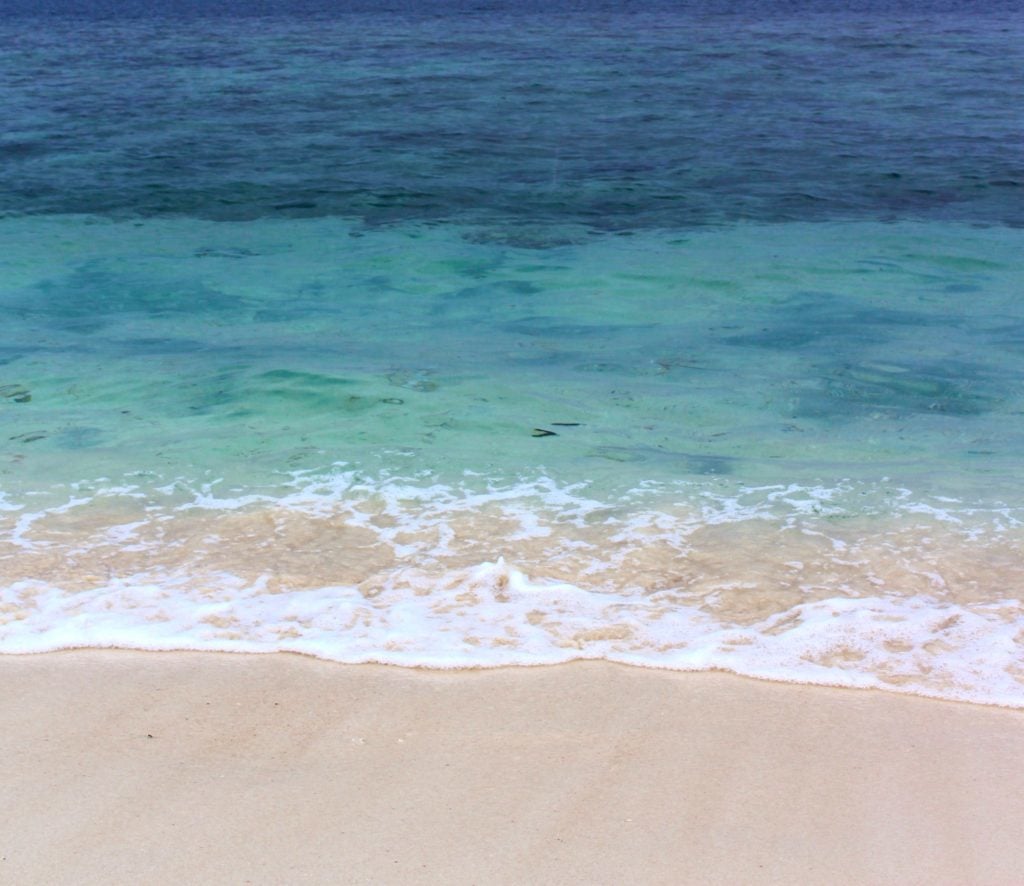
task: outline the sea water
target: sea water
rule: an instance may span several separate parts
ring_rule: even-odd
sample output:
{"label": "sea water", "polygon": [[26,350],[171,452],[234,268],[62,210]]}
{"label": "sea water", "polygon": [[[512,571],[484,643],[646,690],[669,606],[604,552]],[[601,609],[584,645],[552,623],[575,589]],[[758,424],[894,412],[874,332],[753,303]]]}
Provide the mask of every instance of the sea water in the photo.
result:
{"label": "sea water", "polygon": [[0,29],[0,651],[16,654],[79,646],[304,653],[339,661],[453,668],[542,664],[588,658],[1024,706],[1024,101],[1024,16],[1015,4],[708,4],[321,4],[89,6],[66,1],[7,13]]}

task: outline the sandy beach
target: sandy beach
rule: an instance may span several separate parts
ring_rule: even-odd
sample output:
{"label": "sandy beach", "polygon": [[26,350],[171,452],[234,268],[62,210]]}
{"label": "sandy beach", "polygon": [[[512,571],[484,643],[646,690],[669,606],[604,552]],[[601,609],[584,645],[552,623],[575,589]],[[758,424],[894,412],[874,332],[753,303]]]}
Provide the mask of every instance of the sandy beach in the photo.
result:
{"label": "sandy beach", "polygon": [[104,883],[430,883],[463,884],[582,883],[1015,883],[1024,869],[1024,714],[1020,712],[878,693],[776,684],[716,673],[682,674],[595,663],[494,671],[436,672],[332,664],[290,655],[249,656],[84,651],[0,658],[3,778],[0,784],[0,881],[13,884]]}

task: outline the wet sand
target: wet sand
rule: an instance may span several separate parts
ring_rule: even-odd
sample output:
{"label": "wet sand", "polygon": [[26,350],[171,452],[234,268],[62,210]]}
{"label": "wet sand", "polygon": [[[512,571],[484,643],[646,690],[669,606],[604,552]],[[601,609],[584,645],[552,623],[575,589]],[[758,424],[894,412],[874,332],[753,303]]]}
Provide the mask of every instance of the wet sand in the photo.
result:
{"label": "wet sand", "polygon": [[1024,712],[927,700],[877,692],[773,684],[717,673],[681,674],[598,663],[474,672],[433,672],[327,663],[295,656],[84,651],[0,658],[0,882],[24,884],[146,883],[647,884],[714,883],[1011,884],[1024,868]]}

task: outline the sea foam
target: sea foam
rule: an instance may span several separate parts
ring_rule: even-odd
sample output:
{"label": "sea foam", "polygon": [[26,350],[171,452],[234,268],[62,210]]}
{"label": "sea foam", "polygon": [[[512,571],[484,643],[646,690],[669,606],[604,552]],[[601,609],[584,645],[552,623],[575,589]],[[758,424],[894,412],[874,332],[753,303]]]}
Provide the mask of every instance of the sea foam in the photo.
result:
{"label": "sea foam", "polygon": [[1024,575],[1019,514],[1011,508],[978,508],[912,499],[906,490],[881,490],[850,483],[831,488],[782,485],[724,491],[697,484],[647,485],[608,503],[582,483],[566,486],[544,476],[504,483],[473,476],[457,487],[414,476],[369,477],[341,466],[328,476],[299,473],[277,494],[217,495],[216,484],[204,484],[184,498],[180,484],[166,485],[167,502],[143,499],[129,486],[36,512],[8,511],[0,601],[0,652],[21,653],[80,647],[303,653],[331,660],[442,668],[541,665],[589,658],[680,670],[720,670],[777,680],[880,689],[1024,708],[1024,613],[1016,595]]}

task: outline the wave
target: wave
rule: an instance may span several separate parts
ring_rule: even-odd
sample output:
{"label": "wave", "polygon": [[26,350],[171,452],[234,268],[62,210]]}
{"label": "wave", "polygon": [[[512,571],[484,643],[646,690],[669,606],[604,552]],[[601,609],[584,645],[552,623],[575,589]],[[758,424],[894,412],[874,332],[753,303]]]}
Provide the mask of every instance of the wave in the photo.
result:
{"label": "wave", "polygon": [[328,475],[297,473],[278,493],[220,495],[216,483],[194,488],[180,482],[152,488],[108,485],[88,494],[71,489],[65,502],[34,511],[8,500],[0,512],[0,653],[28,653],[75,647],[301,653],[332,660],[443,668],[543,665],[583,658],[682,670],[722,670],[774,680],[879,689],[1024,708],[1024,611],[1018,598],[1024,567],[1021,511],[1004,506],[973,507],[952,499],[927,499],[881,484],[727,486],[712,481],[644,484],[609,499],[584,483],[565,485],[543,475],[511,481],[468,475],[462,484],[441,484],[427,476],[384,474],[373,478],[340,465]]}

